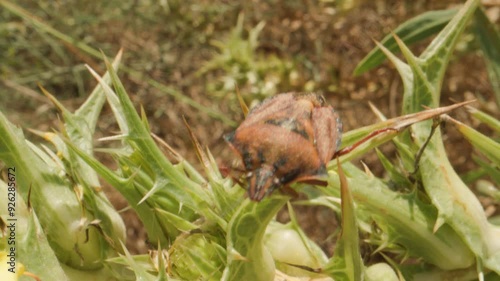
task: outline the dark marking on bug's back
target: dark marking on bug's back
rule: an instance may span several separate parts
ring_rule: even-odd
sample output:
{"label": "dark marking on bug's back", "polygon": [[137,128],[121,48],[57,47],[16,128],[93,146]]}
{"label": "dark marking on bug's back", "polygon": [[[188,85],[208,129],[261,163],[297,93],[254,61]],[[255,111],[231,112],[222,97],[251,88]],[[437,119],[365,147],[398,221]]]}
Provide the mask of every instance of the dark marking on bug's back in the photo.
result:
{"label": "dark marking on bug's back", "polygon": [[309,136],[305,130],[301,128],[303,126],[300,126],[299,122],[294,118],[284,118],[282,119],[276,119],[266,120],[266,124],[274,125],[280,127],[287,129],[300,135],[306,139],[309,140]]}
{"label": "dark marking on bug's back", "polygon": [[305,130],[294,129],[296,130],[291,130],[294,132],[300,135],[306,139],[307,140],[311,139],[309,137],[309,136]]}
{"label": "dark marking on bug's back", "polygon": [[275,125],[276,126],[280,126],[280,128],[283,124],[285,120],[286,121],[288,118],[286,119],[273,119],[267,120],[266,119],[265,124]]}

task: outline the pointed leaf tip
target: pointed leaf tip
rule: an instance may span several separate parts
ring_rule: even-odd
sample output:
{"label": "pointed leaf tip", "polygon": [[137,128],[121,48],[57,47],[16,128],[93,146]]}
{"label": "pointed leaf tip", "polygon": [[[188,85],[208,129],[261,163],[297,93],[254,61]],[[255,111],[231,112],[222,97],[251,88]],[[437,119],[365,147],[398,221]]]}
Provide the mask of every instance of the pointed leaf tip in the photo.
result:
{"label": "pointed leaf tip", "polygon": [[236,85],[236,92],[240,106],[245,117],[246,117],[249,111],[249,109],[240,93],[239,89]]}

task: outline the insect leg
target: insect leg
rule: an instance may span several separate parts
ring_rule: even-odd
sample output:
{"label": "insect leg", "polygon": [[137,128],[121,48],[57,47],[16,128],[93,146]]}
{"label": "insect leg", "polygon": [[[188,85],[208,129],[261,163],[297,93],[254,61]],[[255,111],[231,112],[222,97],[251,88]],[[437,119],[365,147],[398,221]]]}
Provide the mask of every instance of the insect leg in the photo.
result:
{"label": "insect leg", "polygon": [[422,154],[436,130],[439,126],[441,124],[441,120],[438,118],[434,118],[430,133],[428,137],[424,143],[420,148],[416,155],[414,163],[414,169],[415,170],[410,173],[410,177],[412,177],[418,172],[419,168],[419,164]]}

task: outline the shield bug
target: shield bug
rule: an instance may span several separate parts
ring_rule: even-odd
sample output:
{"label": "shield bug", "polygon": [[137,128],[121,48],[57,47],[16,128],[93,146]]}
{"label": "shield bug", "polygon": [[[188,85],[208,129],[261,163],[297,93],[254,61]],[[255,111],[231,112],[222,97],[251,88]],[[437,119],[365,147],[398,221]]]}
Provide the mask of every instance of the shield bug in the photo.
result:
{"label": "shield bug", "polygon": [[331,160],[340,144],[342,128],[340,118],[331,106],[327,105],[323,97],[316,94],[304,94],[284,93],[268,99],[252,109],[237,129],[224,137],[229,144],[241,157],[248,182],[248,194],[251,200],[259,201],[276,189],[282,186],[286,187],[295,182],[306,182],[321,185],[326,185],[324,178],[326,174],[326,163]]}
{"label": "shield bug", "polygon": [[[395,118],[384,121],[387,127],[373,131],[360,140],[349,146],[339,150],[342,130],[340,119],[331,106],[327,105],[323,97],[316,94],[303,94],[285,93],[266,100],[251,110],[245,119],[235,131],[225,136],[226,140],[230,145],[241,157],[248,182],[248,196],[255,201],[259,201],[279,187],[287,188],[291,184],[295,182],[305,182],[320,185],[325,185],[326,163],[332,159],[348,153],[372,138],[382,133],[391,131],[397,133],[415,123],[439,116],[474,101],[468,101],[445,107],[432,109]],[[415,166],[418,170],[418,159],[426,145],[425,143],[417,154]]]}

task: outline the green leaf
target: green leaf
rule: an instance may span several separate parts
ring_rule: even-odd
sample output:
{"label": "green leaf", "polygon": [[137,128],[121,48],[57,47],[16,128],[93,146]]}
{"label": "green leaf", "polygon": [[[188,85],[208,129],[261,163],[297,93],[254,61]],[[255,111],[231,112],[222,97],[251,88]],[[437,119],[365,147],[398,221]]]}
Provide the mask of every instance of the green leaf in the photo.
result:
{"label": "green leaf", "polygon": [[[132,270],[132,271],[135,275],[137,281],[159,281],[155,276],[148,272],[146,270],[141,264],[136,261],[127,249],[123,243],[121,245],[125,254],[124,258]],[[169,280],[167,277],[165,281]]]}
{"label": "green leaf", "polygon": [[200,233],[191,233],[179,236],[169,250],[170,262],[170,267],[173,272],[173,275],[183,280],[204,280],[217,281],[221,280],[223,268],[227,259],[225,248],[219,244],[225,242],[217,237]]}
{"label": "green leaf", "polygon": [[247,280],[266,281],[274,279],[275,271],[275,264],[269,251],[264,245],[264,234],[269,223],[280,209],[284,206],[289,199],[288,197],[274,195],[270,197],[265,198],[260,202],[254,202],[246,199],[236,211],[229,223],[226,237],[227,243],[228,262],[221,280],[225,281],[236,280]]}
{"label": "green leaf", "polygon": [[500,190],[493,184],[487,181],[483,180],[479,180],[476,186],[477,190],[483,194],[487,195],[494,199],[496,202],[500,202]]}
{"label": "green leaf", "polygon": [[184,232],[188,232],[195,229],[199,228],[198,226],[192,223],[185,219],[174,214],[163,210],[158,208],[154,209],[154,211],[159,214],[157,215],[159,219],[164,220],[165,220],[167,225],[169,224],[172,225],[179,230]]}
{"label": "green leaf", "polygon": [[[69,280],[62,268],[54,252],[48,243],[46,235],[42,230],[35,212],[28,210],[24,200],[17,196],[15,204],[15,228],[13,234],[15,234],[15,246],[17,257],[17,261],[16,269],[20,271],[20,262],[24,265],[26,270],[38,276],[43,280],[59,280],[64,281]],[[1,219],[9,225],[9,218],[13,218],[8,214],[8,185],[0,179],[0,191],[3,196],[0,196],[0,213]],[[8,235],[0,237],[0,249],[10,254],[10,246],[7,241],[7,237],[10,237],[10,231],[7,227]]]}
{"label": "green leaf", "polygon": [[[371,218],[364,223],[372,224],[374,220],[379,228],[383,229],[385,245],[402,245],[410,257],[418,257],[443,269],[452,269],[468,267],[474,263],[474,256],[462,239],[449,225],[444,225],[435,232],[434,225],[437,214],[436,208],[422,201],[414,194],[403,194],[393,191],[379,179],[365,173],[349,163],[343,163],[342,166],[347,176],[350,190],[356,206],[357,218]],[[320,189],[326,197],[338,197],[340,193],[339,176],[330,170],[329,174],[328,187]]]}
{"label": "green leaf", "polygon": [[51,245],[60,261],[75,268],[84,269],[97,269],[103,266],[103,260],[107,258],[108,252],[111,248],[106,240],[97,229],[88,224],[96,219],[91,211],[82,207],[81,196],[74,191],[79,189],[77,183],[73,186],[65,174],[58,173],[59,167],[49,165],[34,153],[25,139],[21,129],[17,128],[8,121],[2,113],[0,113],[0,158],[7,167],[15,167],[16,171],[17,190],[25,202],[31,189],[31,204],[34,209]]}
{"label": "green leaf", "polygon": [[[423,152],[420,163],[420,176],[425,190],[434,206],[438,208],[438,216],[433,229],[437,230],[446,223],[450,225],[470,248],[478,258],[478,263],[500,274],[500,242],[500,231],[489,223],[479,201],[456,173],[450,163],[445,151],[440,131],[438,128]],[[415,57],[400,39],[398,43],[412,71],[413,81],[405,81],[404,76],[402,81],[406,84],[403,102],[403,113],[417,112],[422,106],[435,107],[439,105],[441,87],[445,71],[453,50],[466,25],[473,15],[479,3],[477,0],[468,0],[444,29],[437,36],[419,57]],[[431,129],[430,121],[415,124],[412,128],[414,141],[417,147],[421,147],[429,137]]]}
{"label": "green leaf", "polygon": [[499,120],[492,116],[484,112],[472,107],[467,107],[468,110],[471,115],[475,118],[494,130],[496,131],[494,132],[500,133],[500,120]]}
{"label": "green leaf", "polygon": [[500,105],[500,33],[495,24],[490,21],[482,9],[480,8],[476,10],[474,15],[475,23],[474,28],[476,36],[483,53],[487,68],[489,77],[496,99],[498,108]]}
{"label": "green leaf", "polygon": [[[405,44],[410,45],[427,38],[439,32],[453,17],[456,13],[458,9],[449,9],[445,10],[430,11],[419,15],[407,21],[396,28],[394,32]],[[368,55],[364,57],[360,63],[356,67],[354,71],[354,75],[359,75],[376,67],[382,63],[386,58],[386,57],[380,47],[375,47]],[[380,43],[391,52],[394,53],[398,50],[398,45],[391,34],[385,37]]]}
{"label": "green leaf", "polygon": [[[74,181],[82,187],[84,200],[87,208],[91,210],[96,219],[100,221],[99,225],[104,234],[113,241],[114,245],[118,245],[119,241],[125,241],[125,226],[119,214],[113,207],[103,192],[96,172],[72,151],[68,149],[66,144],[59,135],[48,133],[40,134],[54,145],[57,151],[58,157],[62,158],[62,172],[68,175],[71,181]],[[80,149],[89,154],[93,154],[93,137],[98,117],[104,104],[106,97],[101,86],[97,85],[94,89],[83,105],[73,113],[68,110],[52,95],[42,88],[44,93],[61,111],[64,122],[64,135],[67,138]],[[122,54],[120,51],[113,62],[114,67],[118,67]],[[110,78],[109,73],[106,73],[103,79],[106,83],[110,83]],[[50,150],[46,149],[46,153],[52,153]],[[37,153],[41,158],[43,154]],[[35,146],[31,147],[35,150]],[[51,158],[59,160],[59,158]]]}
{"label": "green leaf", "polygon": [[[152,206],[147,201],[141,204],[138,204],[141,199],[144,196],[145,192],[141,193],[138,184],[134,184],[134,177],[125,178],[117,174],[108,168],[93,157],[87,154],[79,149],[71,143],[68,142],[68,147],[72,150],[94,170],[107,182],[119,191],[138,215],[145,227],[151,241],[157,241],[164,245],[168,245],[168,238],[170,233],[163,226],[162,228],[159,220],[156,216]],[[157,205],[163,206],[161,203]]]}
{"label": "green leaf", "polygon": [[[137,195],[127,194],[126,198],[132,206],[144,202],[152,206],[157,205],[160,201],[166,204],[160,206],[163,210],[177,215],[191,222],[196,218],[194,211],[198,211],[209,218],[214,217],[213,212],[207,203],[211,201],[210,194],[197,183],[189,178],[184,172],[179,170],[166,158],[153,139],[146,124],[136,111],[116,73],[111,65],[106,62],[115,90],[111,89],[95,71],[89,69],[102,86],[115,115],[122,132],[121,138],[126,141],[124,149],[128,151],[119,158],[122,163],[122,170],[126,173],[134,173],[138,177],[133,177],[135,187],[125,190],[120,185],[114,186],[121,192],[136,192],[140,190],[142,200],[137,202]],[[148,231],[156,231],[156,233],[147,232],[151,235],[158,238],[166,234],[172,242],[178,234],[174,225],[165,225],[161,228],[155,228],[154,226],[168,221],[168,219],[156,222],[145,212],[140,212],[145,216],[141,216],[142,220],[152,222]],[[163,245],[168,245],[169,243],[160,238]]]}
{"label": "green leaf", "polygon": [[453,123],[467,140],[478,150],[493,162],[493,166],[500,167],[500,143],[496,142],[490,138],[484,135],[472,128],[463,123],[453,119],[447,118],[449,120],[453,122]]}
{"label": "green leaf", "polygon": [[408,188],[409,187],[413,185],[411,183],[407,176],[404,175],[400,172],[398,170],[385,156],[380,150],[376,149],[377,156],[384,167],[385,171],[389,174],[389,177],[393,182],[399,186]]}
{"label": "green leaf", "polygon": [[473,155],[473,160],[483,169],[485,173],[489,175],[492,180],[498,185],[500,185],[500,171],[497,167],[493,167],[489,161],[484,160],[481,158],[477,156]]}
{"label": "green leaf", "polygon": [[345,281],[354,281],[363,279],[364,271],[364,266],[361,257],[359,236],[354,204],[348,184],[348,182],[342,170],[342,166],[338,162],[338,171],[340,183],[341,203],[342,216],[341,223],[342,231],[338,241],[337,242],[334,255],[325,266],[323,272],[336,280]]}

